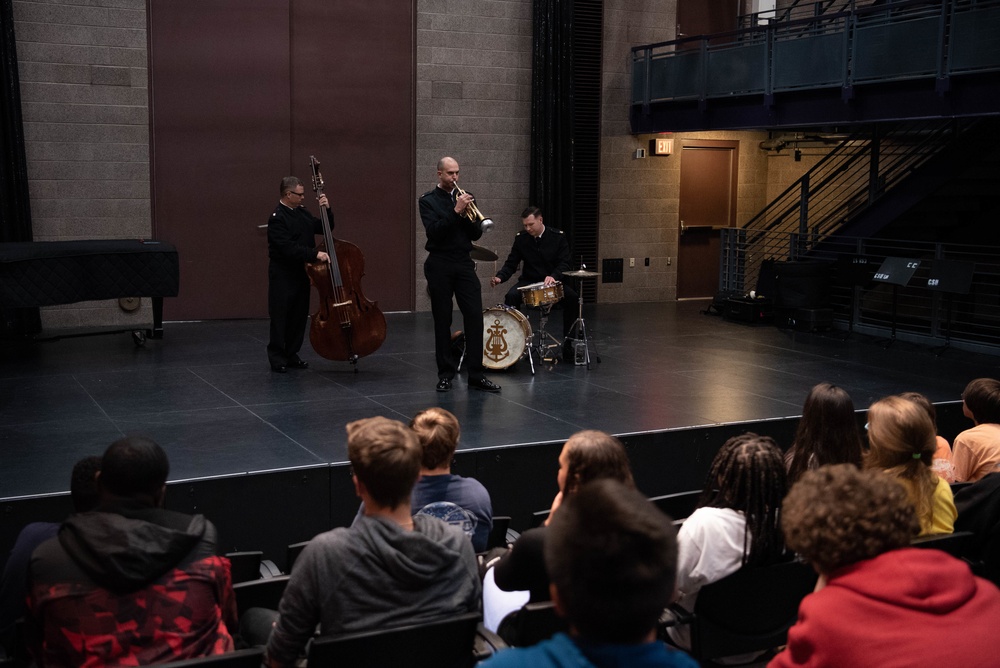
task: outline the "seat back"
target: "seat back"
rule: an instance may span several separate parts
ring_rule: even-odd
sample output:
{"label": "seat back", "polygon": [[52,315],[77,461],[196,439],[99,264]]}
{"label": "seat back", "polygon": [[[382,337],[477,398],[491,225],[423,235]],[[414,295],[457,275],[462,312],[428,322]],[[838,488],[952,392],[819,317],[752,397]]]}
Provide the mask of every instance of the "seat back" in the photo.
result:
{"label": "seat back", "polygon": [[286,557],[286,573],[291,573],[294,564],[306,546],[311,541],[303,541],[296,543],[290,544],[287,546]]}
{"label": "seat back", "polygon": [[799,602],[814,589],[818,576],[809,565],[795,561],[788,561],[766,566],[743,568],[723,579],[705,586],[698,592],[691,629],[692,655],[697,659],[710,659],[767,650],[785,644],[788,629],[796,622]]}
{"label": "seat back", "polygon": [[348,666],[355,668],[382,668],[386,666],[406,666],[410,668],[466,668],[472,665],[474,656],[473,652],[477,629],[480,619],[479,613],[468,613],[443,620],[385,630],[369,631],[315,639],[310,644],[308,652],[308,663],[309,667]]}
{"label": "seat back", "polygon": [[548,639],[557,633],[567,631],[568,627],[566,620],[556,613],[554,604],[550,601],[527,603],[521,608],[507,615],[500,623],[497,632],[504,642],[511,646],[520,647],[531,646]]}
{"label": "seat back", "polygon": [[231,569],[232,581],[234,584],[259,579],[261,576],[260,569],[263,553],[260,551],[246,551],[242,552],[231,552],[224,555],[231,562]]}
{"label": "seat back", "polygon": [[511,516],[494,516],[492,519],[492,525],[486,546],[487,550],[497,547],[506,547],[507,543],[507,533],[511,520]]}
{"label": "seat back", "polygon": [[944,534],[925,536],[914,539],[911,543],[912,547],[936,549],[943,551],[956,558],[961,558],[966,556],[974,538],[974,533],[969,531],[960,531],[949,534]]}
{"label": "seat back", "polygon": [[673,521],[683,520],[690,516],[696,508],[702,493],[702,489],[683,492],[652,497],[648,498],[658,509],[671,517]]}
{"label": "seat back", "polygon": [[238,614],[242,617],[246,610],[255,607],[277,610],[290,576],[286,575],[235,584],[233,588],[236,601]]}
{"label": "seat back", "polygon": [[265,647],[255,647],[249,649],[239,650],[222,654],[161,664],[162,668],[186,668],[190,667],[211,668],[215,667],[224,668],[259,668],[262,663]]}

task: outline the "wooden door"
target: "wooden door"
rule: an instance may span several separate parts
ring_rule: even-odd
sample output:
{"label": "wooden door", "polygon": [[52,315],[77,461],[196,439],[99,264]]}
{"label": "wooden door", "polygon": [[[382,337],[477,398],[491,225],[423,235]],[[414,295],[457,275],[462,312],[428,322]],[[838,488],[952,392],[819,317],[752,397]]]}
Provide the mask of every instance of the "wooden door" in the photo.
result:
{"label": "wooden door", "polygon": [[677,299],[711,298],[718,290],[719,276],[720,228],[736,225],[736,189],[738,174],[738,141],[685,139],[681,143],[681,168],[680,173]]}

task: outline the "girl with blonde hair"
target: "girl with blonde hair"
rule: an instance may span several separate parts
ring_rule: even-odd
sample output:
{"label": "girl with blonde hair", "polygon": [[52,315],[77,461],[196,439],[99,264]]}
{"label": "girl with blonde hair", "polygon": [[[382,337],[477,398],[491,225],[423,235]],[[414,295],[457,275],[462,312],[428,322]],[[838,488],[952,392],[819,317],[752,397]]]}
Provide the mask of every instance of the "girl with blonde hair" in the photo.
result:
{"label": "girl with blonde hair", "polygon": [[890,396],[877,401],[868,410],[868,433],[870,448],[866,458],[866,468],[881,470],[895,479],[905,487],[920,523],[921,535],[952,533],[957,513],[949,484],[932,471],[932,463],[937,444],[934,424],[925,409],[918,404],[900,396]]}

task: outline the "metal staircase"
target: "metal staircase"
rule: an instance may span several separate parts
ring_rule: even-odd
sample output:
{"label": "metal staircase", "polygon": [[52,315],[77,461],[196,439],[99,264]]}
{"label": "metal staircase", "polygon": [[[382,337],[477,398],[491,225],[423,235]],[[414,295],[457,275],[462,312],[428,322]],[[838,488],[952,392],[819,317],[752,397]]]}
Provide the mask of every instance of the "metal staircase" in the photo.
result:
{"label": "metal staircase", "polygon": [[[851,135],[742,227],[724,231],[720,283],[722,292],[741,294],[756,286],[761,263],[764,259],[795,260],[808,256],[809,252],[839,231],[869,237],[878,226],[892,220],[882,215],[866,217],[867,213],[882,204],[887,195],[897,189],[910,177],[936,157],[940,156],[976,124],[937,120],[882,125]],[[857,234],[863,226],[865,234]]]}

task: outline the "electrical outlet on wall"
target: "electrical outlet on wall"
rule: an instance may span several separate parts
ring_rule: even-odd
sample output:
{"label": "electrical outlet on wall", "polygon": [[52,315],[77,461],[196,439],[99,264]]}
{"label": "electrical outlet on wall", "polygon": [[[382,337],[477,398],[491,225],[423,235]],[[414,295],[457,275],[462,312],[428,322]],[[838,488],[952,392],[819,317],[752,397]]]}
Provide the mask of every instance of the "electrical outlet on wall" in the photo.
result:
{"label": "electrical outlet on wall", "polygon": [[629,261],[629,267],[635,267],[635,258],[630,258]]}

